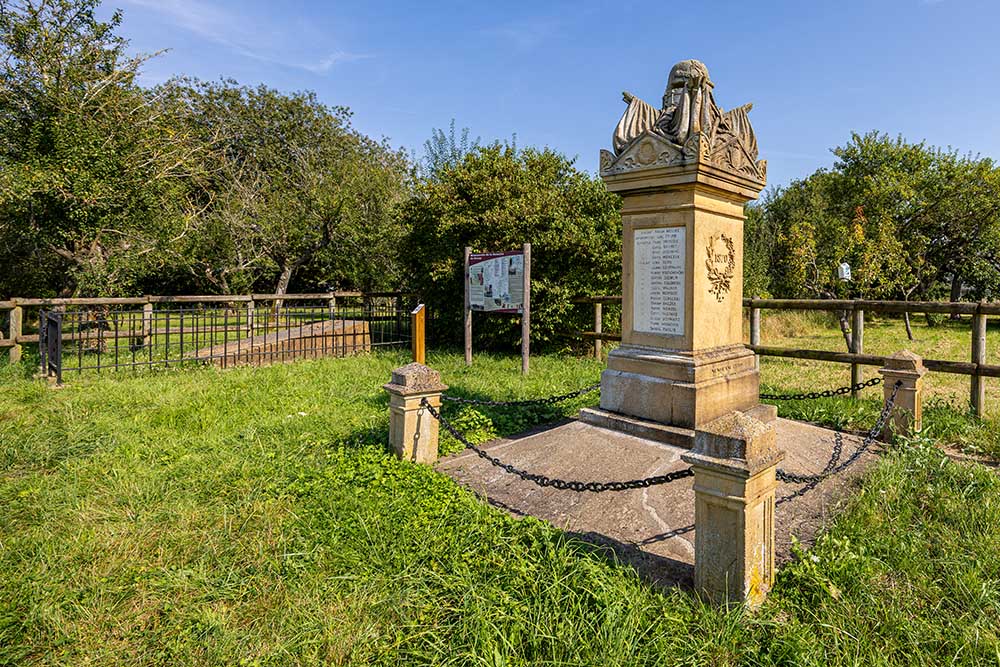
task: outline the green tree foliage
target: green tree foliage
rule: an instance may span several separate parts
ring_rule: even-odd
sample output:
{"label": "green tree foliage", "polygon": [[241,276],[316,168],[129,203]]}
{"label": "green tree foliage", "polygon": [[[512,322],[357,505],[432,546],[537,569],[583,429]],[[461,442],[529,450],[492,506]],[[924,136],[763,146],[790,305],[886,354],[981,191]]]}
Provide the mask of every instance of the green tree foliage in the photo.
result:
{"label": "green tree foliage", "polygon": [[127,42],[116,34],[122,18],[119,12],[103,23],[94,16],[100,0],[0,0],[0,295],[112,295],[179,290],[229,293],[253,289],[286,291],[295,279],[301,287],[397,288],[402,278],[396,251],[404,234],[397,208],[411,191],[412,170],[404,154],[351,128],[348,108],[324,106],[312,93],[283,93],[266,87],[246,88],[225,80],[216,84],[176,79],[152,90],[135,82],[146,57],[127,55]]}
{"label": "green tree foliage", "polygon": [[185,201],[184,186],[199,148],[175,124],[183,110],[165,107],[163,98],[136,85],[135,78],[145,57],[126,56],[126,41],[114,34],[122,18],[117,12],[107,23],[94,18],[98,0],[26,0],[0,3],[0,255],[5,290],[23,293],[66,293],[117,294],[135,289],[143,274],[158,270],[164,255],[155,249],[176,233],[177,209]]}
{"label": "green tree foliage", "polygon": [[[846,297],[924,299],[948,297],[952,283],[965,284],[975,297],[997,296],[1000,285],[1000,172],[991,160],[942,150],[877,133],[854,134],[850,143],[833,151],[838,160],[831,170],[821,170],[784,188],[769,191],[760,204],[749,209],[747,286],[782,297]],[[836,266],[843,261],[852,265],[853,280],[845,284],[836,279]],[[770,266],[765,276],[761,268]]]}
{"label": "green tree foliage", "polygon": [[205,203],[196,229],[177,250],[196,275],[201,275],[222,292],[243,291],[264,280],[275,293],[286,293],[296,273],[306,273],[303,282],[334,287],[374,289],[396,287],[401,279],[395,253],[403,234],[396,207],[408,191],[410,172],[405,155],[352,129],[347,107],[329,107],[320,103],[312,92],[285,94],[265,86],[252,88],[225,81],[217,83],[189,82],[175,91],[189,109],[190,128],[202,144],[211,146],[209,174],[201,196]]}
{"label": "green tree foliage", "polygon": [[[616,293],[621,287],[621,227],[618,197],[608,193],[600,181],[574,168],[572,161],[550,150],[518,149],[498,143],[470,151],[461,162],[438,171],[438,178],[420,183],[416,195],[407,203],[404,214],[411,230],[404,257],[414,287],[422,293],[434,311],[436,334],[461,341],[463,304],[462,254],[465,245],[477,252],[516,250],[525,242],[532,242],[532,341],[544,343],[554,341],[556,332],[586,326],[583,311],[569,302],[578,295]],[[521,337],[517,318],[498,315],[479,317],[474,330],[480,345],[513,344]]]}
{"label": "green tree foliage", "polygon": [[419,165],[421,176],[432,181],[441,173],[460,164],[468,153],[480,147],[481,143],[480,138],[470,139],[470,129],[466,127],[462,128],[460,135],[456,135],[455,120],[451,119],[447,135],[442,129],[436,128],[432,130],[431,138],[424,142],[424,156]]}

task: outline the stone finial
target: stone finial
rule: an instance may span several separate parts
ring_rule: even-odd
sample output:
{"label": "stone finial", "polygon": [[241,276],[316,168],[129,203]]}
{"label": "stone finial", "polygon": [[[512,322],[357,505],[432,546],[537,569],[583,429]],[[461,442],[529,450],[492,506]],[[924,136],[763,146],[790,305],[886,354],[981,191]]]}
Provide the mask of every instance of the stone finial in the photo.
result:
{"label": "stone finial", "polygon": [[766,182],[766,161],[759,161],[756,137],[748,117],[752,105],[747,104],[726,112],[716,105],[713,95],[714,85],[704,64],[696,60],[685,60],[673,65],[659,110],[628,92],[622,94],[627,107],[613,134],[613,152],[601,151],[600,169],[602,176],[648,168],[702,163],[741,175],[762,185]]}
{"label": "stone finial", "polygon": [[892,371],[901,371],[918,373],[922,375],[928,372],[922,362],[922,357],[908,350],[904,349],[889,356],[886,360],[883,370]]}
{"label": "stone finial", "polygon": [[388,391],[404,394],[419,393],[442,392],[448,388],[442,383],[440,373],[422,364],[414,362],[392,371],[390,382],[383,386]]}
{"label": "stone finial", "polygon": [[783,457],[783,453],[777,449],[775,428],[772,424],[764,422],[744,412],[732,412],[716,419],[698,429],[695,436],[695,445],[691,452],[683,456],[684,460],[694,464],[745,470],[746,474],[752,475],[761,469],[774,464]]}

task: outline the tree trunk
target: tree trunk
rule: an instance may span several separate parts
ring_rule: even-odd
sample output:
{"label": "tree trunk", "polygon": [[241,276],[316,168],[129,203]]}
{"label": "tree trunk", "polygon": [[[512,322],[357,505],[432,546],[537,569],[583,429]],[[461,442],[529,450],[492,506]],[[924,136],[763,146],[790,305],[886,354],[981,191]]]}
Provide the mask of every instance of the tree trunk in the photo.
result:
{"label": "tree trunk", "polygon": [[910,319],[909,312],[904,312],[904,320],[906,332],[909,340],[913,341],[914,339]]}
{"label": "tree trunk", "polygon": [[[953,303],[959,301],[961,298],[963,283],[961,276],[956,273],[953,276],[951,284],[950,299]],[[959,313],[951,313],[949,317],[953,320],[961,319]]]}
{"label": "tree trunk", "polygon": [[[290,264],[284,264],[275,289],[275,295],[283,295],[287,293],[290,282],[297,265],[295,262]],[[273,306],[273,310],[276,320],[284,302],[279,299],[274,302]]]}
{"label": "tree trunk", "polygon": [[852,334],[846,310],[842,310],[838,312],[841,331],[844,338],[848,353],[853,352],[852,345]]}

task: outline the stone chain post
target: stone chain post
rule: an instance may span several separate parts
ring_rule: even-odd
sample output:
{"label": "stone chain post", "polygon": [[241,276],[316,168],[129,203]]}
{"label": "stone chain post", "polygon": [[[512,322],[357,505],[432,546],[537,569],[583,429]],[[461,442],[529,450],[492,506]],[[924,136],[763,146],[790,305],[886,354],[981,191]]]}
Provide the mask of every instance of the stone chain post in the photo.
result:
{"label": "stone chain post", "polygon": [[775,576],[774,566],[776,466],[784,457],[784,451],[777,449],[775,426],[742,412],[732,412],[708,423],[696,432],[694,448],[681,458],[693,468],[695,499],[695,587],[715,603],[738,602],[754,607],[762,603],[773,584]]}
{"label": "stone chain post", "polygon": [[392,371],[391,381],[383,386],[389,395],[390,421],[390,442],[399,459],[419,463],[432,464],[437,461],[439,422],[420,404],[424,398],[436,409],[440,408],[442,394],[448,387],[441,382],[440,373],[422,364],[412,363]]}
{"label": "stone chain post", "polygon": [[908,436],[920,431],[922,426],[922,400],[923,378],[927,371],[922,362],[922,357],[904,349],[887,358],[885,367],[878,369],[883,378],[884,397],[887,402],[893,392],[897,382],[903,382],[897,392],[891,419],[887,421],[881,436],[883,442],[889,442],[894,434]]}

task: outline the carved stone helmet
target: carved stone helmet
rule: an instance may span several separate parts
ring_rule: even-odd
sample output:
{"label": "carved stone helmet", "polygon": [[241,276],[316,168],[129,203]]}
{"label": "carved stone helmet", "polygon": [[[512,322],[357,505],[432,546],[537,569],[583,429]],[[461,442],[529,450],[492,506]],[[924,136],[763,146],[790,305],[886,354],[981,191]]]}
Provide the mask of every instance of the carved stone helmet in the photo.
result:
{"label": "carved stone helmet", "polygon": [[702,84],[710,89],[715,86],[710,80],[707,68],[701,61],[691,59],[679,62],[673,66],[670,72],[666,89],[663,98],[663,108],[667,108],[676,102],[682,89],[693,79],[700,78]]}

